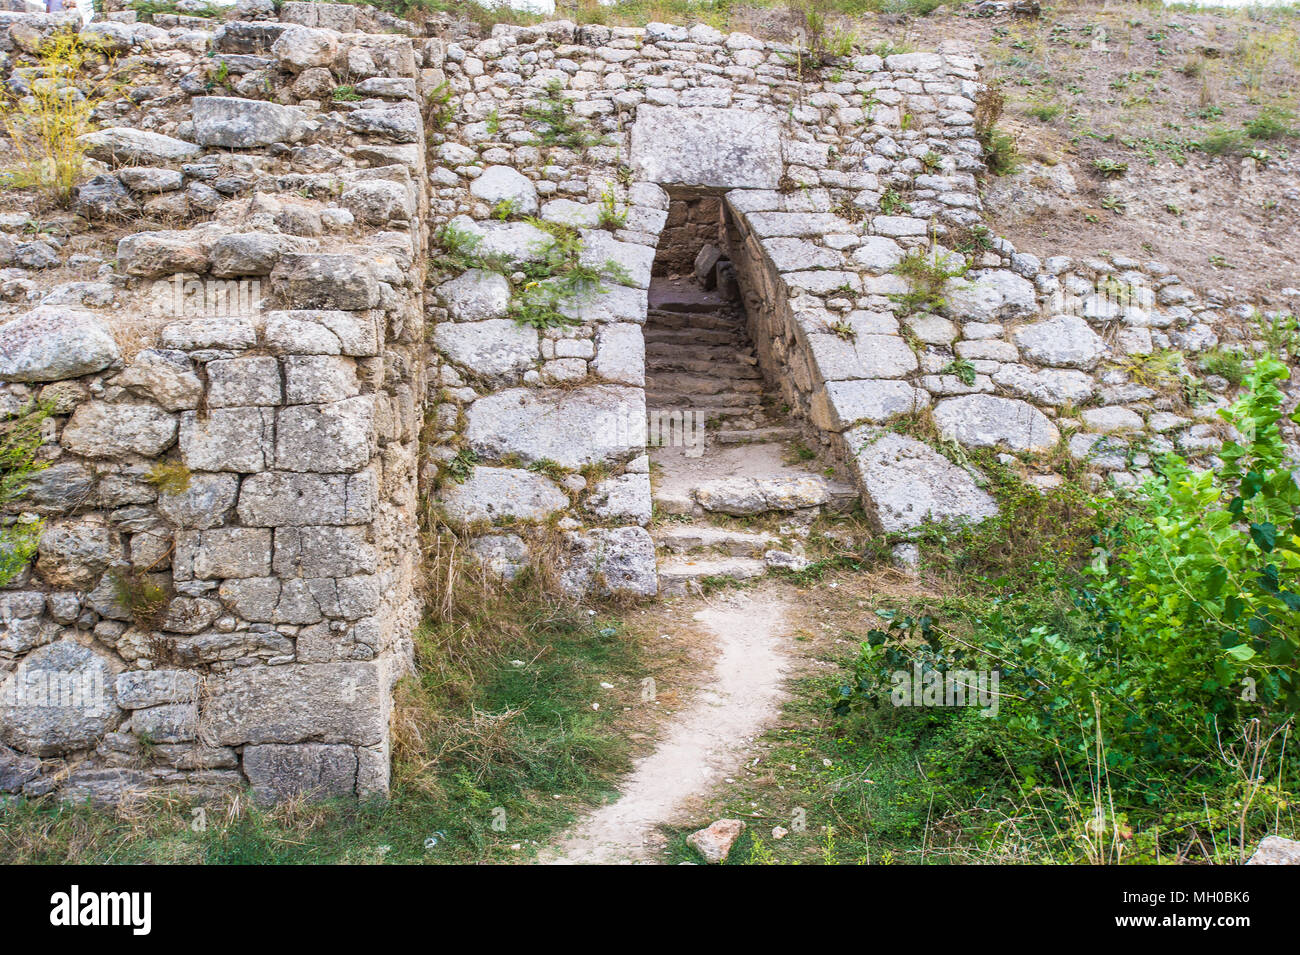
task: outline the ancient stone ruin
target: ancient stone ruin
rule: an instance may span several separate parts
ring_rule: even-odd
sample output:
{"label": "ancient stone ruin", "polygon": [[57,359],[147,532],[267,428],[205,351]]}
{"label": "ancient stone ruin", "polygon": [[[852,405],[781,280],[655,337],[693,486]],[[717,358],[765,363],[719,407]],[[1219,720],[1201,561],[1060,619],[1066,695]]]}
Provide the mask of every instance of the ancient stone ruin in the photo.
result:
{"label": "ancient stone ruin", "polygon": [[[1202,351],[1261,303],[1207,299],[1156,262],[1024,255],[981,225],[978,62],[956,49],[859,58],[822,70],[793,48],[704,27],[500,26],[481,37],[435,21],[428,31],[359,6],[241,0],[234,20],[112,12],[81,31],[130,68],[130,94],[102,108],[88,151],[97,171],[75,197],[86,230],[74,242],[24,234],[25,215],[0,215],[0,415],[47,403],[41,469],[5,511],[8,527],[43,521],[35,560],[0,592],[0,791],[108,800],[161,787],[199,796],[246,784],[265,801],[299,792],[366,797],[388,791],[391,688],[412,662],[411,636],[421,617],[422,519],[507,578],[545,549],[572,595],[682,593],[704,576],[749,577],[798,560],[765,538],[711,525],[709,516],[778,513],[800,522],[822,508],[862,508],[904,562],[915,558],[911,536],[929,522],[980,521],[996,509],[978,474],[900,423],[924,418],[953,445],[1032,454],[1063,446],[1118,485],[1139,479],[1152,451],[1213,452],[1224,388],[1184,417],[1123,370],[1124,359],[1160,348]],[[76,15],[0,14],[7,83],[29,83],[41,40]],[[954,272],[941,296],[920,297],[904,263]],[[782,460],[780,444],[795,439],[818,457],[818,469]]]}

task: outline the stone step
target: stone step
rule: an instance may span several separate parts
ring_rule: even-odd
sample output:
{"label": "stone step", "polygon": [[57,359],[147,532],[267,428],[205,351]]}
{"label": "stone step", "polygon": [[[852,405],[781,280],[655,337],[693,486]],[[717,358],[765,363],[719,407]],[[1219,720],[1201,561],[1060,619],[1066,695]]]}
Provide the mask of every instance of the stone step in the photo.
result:
{"label": "stone step", "polygon": [[737,347],[741,344],[735,331],[723,329],[676,329],[660,328],[648,325],[645,329],[643,335],[646,344],[657,343],[666,343],[684,346],[697,346],[707,344]]}
{"label": "stone step", "polygon": [[660,344],[646,349],[646,362],[648,371],[683,360],[703,363],[709,366],[709,374],[721,374],[727,366],[735,365],[745,369],[759,371],[757,357],[752,352],[734,347],[724,347],[718,346],[702,347]]}
{"label": "stone step", "polygon": [[710,375],[697,375],[681,372],[654,375],[647,384],[647,401],[650,393],[681,395],[760,394],[765,390],[761,377],[747,379],[714,377]]}
{"label": "stone step", "polygon": [[749,364],[757,364],[757,355],[754,349],[745,343],[729,342],[724,344],[706,343],[688,343],[668,341],[649,341],[645,342],[647,357],[669,357],[689,353],[691,357],[709,360],[739,360]]}
{"label": "stone step", "polygon": [[699,328],[709,330],[742,331],[747,327],[742,313],[679,313],[648,309],[646,325],[650,328],[683,329]]}
{"label": "stone step", "polygon": [[657,310],[684,312],[710,312],[727,306],[732,303],[714,290],[706,291],[688,282],[668,282],[656,281],[651,283],[648,298],[650,307]]}
{"label": "stone step", "polygon": [[852,485],[830,481],[822,476],[809,473],[786,473],[772,476],[741,476],[702,481],[693,488],[689,494],[704,511],[741,517],[774,512],[780,513],[798,511],[813,507],[826,506],[834,510],[848,509],[857,499],[856,489]]}
{"label": "stone step", "polygon": [[762,376],[756,366],[734,360],[722,360],[698,359],[683,355],[676,357],[659,357],[652,361],[647,361],[647,370],[652,380],[659,378],[658,372],[668,374],[682,371],[706,375],[722,380],[734,379],[739,380],[759,380]]}
{"label": "stone step", "polygon": [[697,413],[709,422],[722,422],[737,418],[758,421],[765,412],[761,403],[757,400],[748,404],[735,400],[726,395],[714,396],[653,394],[647,396],[648,409],[669,413],[680,411]]}
{"label": "stone step", "polygon": [[760,558],[765,551],[779,544],[778,539],[768,535],[738,531],[716,526],[672,523],[655,528],[651,534],[659,548],[673,554],[686,554],[704,552],[720,553],[735,557]]}
{"label": "stone step", "polygon": [[734,580],[745,580],[755,578],[766,574],[766,565],[762,559],[735,557],[718,557],[714,558],[694,560],[685,558],[676,558],[664,561],[658,567],[660,593],[667,596],[683,595],[700,591],[704,580],[708,578],[720,578]]}
{"label": "stone step", "polygon": [[764,427],[721,429],[709,434],[712,440],[720,444],[745,444],[759,442],[775,442],[782,443],[798,440],[801,436],[800,430],[794,427],[777,425]]}
{"label": "stone step", "polygon": [[674,403],[661,402],[650,407],[649,413],[660,411],[664,413],[673,413],[677,411],[692,411],[701,416],[704,422],[711,428],[710,435],[726,426],[726,430],[739,430],[762,427],[766,422],[761,406],[710,405],[693,402],[689,399],[683,398]]}

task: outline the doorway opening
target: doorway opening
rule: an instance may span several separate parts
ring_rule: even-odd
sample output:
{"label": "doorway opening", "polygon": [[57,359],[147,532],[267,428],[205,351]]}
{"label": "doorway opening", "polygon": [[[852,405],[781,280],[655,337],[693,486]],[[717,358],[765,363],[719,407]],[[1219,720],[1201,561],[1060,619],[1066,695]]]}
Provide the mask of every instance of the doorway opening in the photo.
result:
{"label": "doorway opening", "polygon": [[645,331],[648,438],[655,477],[655,501],[661,514],[701,514],[700,487],[721,479],[789,474],[798,460],[800,430],[788,418],[775,383],[765,380],[732,257],[727,205],[718,192],[670,192],[670,206],[654,259]]}

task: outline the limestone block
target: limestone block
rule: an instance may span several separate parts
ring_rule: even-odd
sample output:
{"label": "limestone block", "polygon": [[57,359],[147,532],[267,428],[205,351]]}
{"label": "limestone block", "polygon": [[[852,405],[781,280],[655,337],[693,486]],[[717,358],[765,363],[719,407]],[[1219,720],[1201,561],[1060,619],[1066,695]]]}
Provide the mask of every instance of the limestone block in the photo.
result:
{"label": "limestone block", "polygon": [[239,486],[239,479],[235,474],[223,473],[191,473],[186,489],[173,492],[163,490],[159,495],[157,504],[159,512],[165,519],[178,527],[189,529],[205,529],[224,523],[235,504]]}
{"label": "limestone block", "polygon": [[738,109],[702,107],[673,108],[641,105],[631,132],[631,163],[638,178],[662,185],[765,189],[776,189],[783,172],[780,123],[777,114]]}
{"label": "limestone block", "polygon": [[375,407],[373,396],[365,395],[326,404],[293,406],[279,411],[276,429],[275,452],[276,467],[282,470],[329,473],[359,471],[369,462],[375,437]]}
{"label": "limestone block", "polygon": [[206,685],[207,696],[200,717],[200,738],[210,745],[236,745],[309,741],[322,743],[379,744],[386,738],[389,706],[384,666],[378,661],[340,662],[239,668],[210,675]]}
{"label": "limestone block", "polygon": [[930,406],[929,394],[903,381],[889,380],[830,381],[814,399],[813,406],[814,424],[829,430],[841,430],[861,422],[882,423],[893,417]]}
{"label": "limestone block", "polygon": [[116,675],[123,668],[119,662],[71,639],[62,639],[31,651],[0,686],[0,739],[14,749],[37,756],[47,757],[92,747],[107,732],[115,728],[124,716],[116,701]]}
{"label": "limestone block", "polygon": [[213,408],[205,417],[193,412],[182,412],[180,427],[180,445],[183,462],[194,471],[258,472],[266,468],[272,458],[275,414],[272,409],[253,407]]}
{"label": "limestone block", "polygon": [[323,474],[270,471],[245,478],[239,492],[238,515],[245,525],[273,527],[301,525],[361,525],[373,521],[378,507],[378,488],[374,472],[366,471],[355,474]]}
{"label": "limestone block", "polygon": [[250,782],[255,800],[264,805],[298,797],[314,800],[356,796],[357,774],[357,753],[353,745],[306,743],[297,745],[266,744],[246,746],[243,753],[243,769]]}
{"label": "limestone block", "polygon": [[1109,351],[1104,341],[1083,318],[1069,315],[1058,315],[1048,320],[1017,328],[1013,333],[1013,337],[1027,359],[1046,365],[1087,369],[1092,367]]}
{"label": "limestone block", "polygon": [[1014,451],[1044,451],[1056,444],[1060,437],[1058,429],[1042,412],[1023,401],[982,394],[963,396],[944,400],[935,407],[934,420],[945,438],[973,447],[1004,447]]}
{"label": "limestone block", "polygon": [[265,577],[270,574],[272,537],[270,529],[234,527],[177,532],[173,562],[173,573],[177,581],[234,578]]}
{"label": "limestone block", "polygon": [[894,533],[914,530],[928,522],[979,521],[997,514],[995,500],[979,487],[973,476],[924,443],[910,437],[868,427],[845,432],[844,438],[853,456],[853,468],[870,518],[880,533]]}
{"label": "limestone block", "polygon": [[63,446],[74,453],[95,458],[112,458],[129,454],[156,457],[173,444],[177,434],[177,417],[152,404],[126,401],[110,402],[95,400],[79,405],[61,435]]}
{"label": "limestone block", "polygon": [[590,463],[621,460],[634,450],[644,447],[645,401],[643,390],[611,385],[597,385],[564,389],[512,388],[477,400],[468,408],[466,436],[470,446],[483,459],[488,460],[514,454],[526,463],[549,458],[565,467],[577,468]]}
{"label": "limestone block", "polygon": [[34,382],[62,380],[103,370],[119,359],[118,347],[108,327],[92,312],[59,306],[40,306],[0,325],[0,381]]}
{"label": "limestone block", "polygon": [[433,328],[433,343],[449,360],[471,372],[494,380],[511,379],[535,365],[539,359],[537,329],[527,326],[522,326],[510,319],[492,319],[478,322],[441,323]]}
{"label": "limestone block", "polygon": [[291,141],[305,120],[305,114],[297,107],[284,106],[266,101],[216,96],[205,96],[192,99],[192,107],[195,137],[200,145],[231,149],[253,148]]}

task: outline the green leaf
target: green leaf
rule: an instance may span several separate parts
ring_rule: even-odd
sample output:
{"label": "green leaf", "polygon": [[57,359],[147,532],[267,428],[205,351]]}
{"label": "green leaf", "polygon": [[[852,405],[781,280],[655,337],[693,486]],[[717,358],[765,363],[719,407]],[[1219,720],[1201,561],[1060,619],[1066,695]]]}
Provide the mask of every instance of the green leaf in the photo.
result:
{"label": "green leaf", "polygon": [[1252,470],[1243,477],[1241,483],[1241,487],[1242,497],[1246,499],[1252,498],[1258,494],[1264,485],[1265,478],[1259,472]]}
{"label": "green leaf", "polygon": [[1239,661],[1244,662],[1253,658],[1256,654],[1255,650],[1244,643],[1226,650],[1227,655]]}
{"label": "green leaf", "polygon": [[1277,528],[1272,522],[1263,522],[1261,523],[1251,523],[1250,528],[1250,534],[1257,546],[1265,553],[1271,552],[1276,544]]}
{"label": "green leaf", "polygon": [[1205,587],[1206,591],[1209,596],[1216,597],[1220,594],[1228,578],[1228,571],[1226,567],[1220,565],[1215,567],[1206,575]]}

